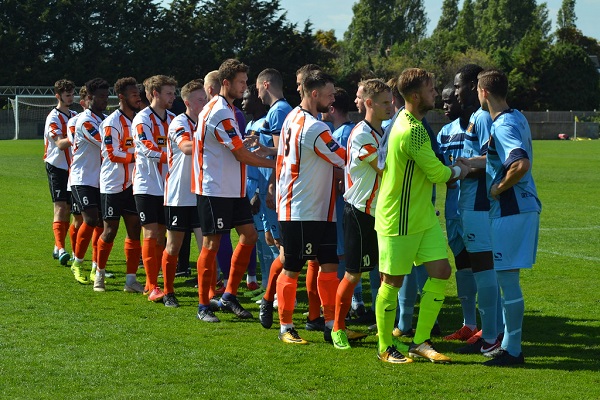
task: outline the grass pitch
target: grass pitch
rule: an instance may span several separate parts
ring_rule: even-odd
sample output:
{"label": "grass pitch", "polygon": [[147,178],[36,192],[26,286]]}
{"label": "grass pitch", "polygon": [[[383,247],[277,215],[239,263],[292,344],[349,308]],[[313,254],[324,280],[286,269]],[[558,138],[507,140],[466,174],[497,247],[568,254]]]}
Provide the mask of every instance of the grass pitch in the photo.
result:
{"label": "grass pitch", "polygon": [[[396,397],[410,399],[600,399],[600,304],[599,205],[600,183],[600,141],[535,141],[534,175],[543,204],[538,260],[533,270],[521,273],[526,306],[523,337],[526,365],[520,368],[494,369],[482,367],[483,357],[452,353],[461,344],[433,338],[437,348],[452,357],[452,365],[435,365],[424,361],[405,365],[386,365],[376,359],[376,337],[372,335],[348,352],[341,352],[324,343],[320,334],[299,329],[301,335],[312,343],[307,346],[284,345],[277,340],[277,329],[264,330],[256,320],[240,322],[230,314],[219,314],[222,324],[205,324],[196,320],[197,293],[193,286],[186,286],[184,277],[176,280],[176,292],[182,306],[177,310],[148,302],[144,296],[122,292],[124,277],[123,228],[115,242],[108,267],[117,277],[107,280],[107,293],[94,293],[91,287],[76,284],[69,269],[52,260],[52,209],[42,157],[42,141],[0,141],[0,240],[2,252],[0,268],[0,398],[225,398],[304,398],[383,399]],[[462,319],[452,277],[439,321],[445,334],[459,328]],[[306,295],[301,291],[294,322],[303,329]],[[241,296],[242,303],[257,317],[259,307]],[[438,210],[443,208],[444,187],[438,192]]]}

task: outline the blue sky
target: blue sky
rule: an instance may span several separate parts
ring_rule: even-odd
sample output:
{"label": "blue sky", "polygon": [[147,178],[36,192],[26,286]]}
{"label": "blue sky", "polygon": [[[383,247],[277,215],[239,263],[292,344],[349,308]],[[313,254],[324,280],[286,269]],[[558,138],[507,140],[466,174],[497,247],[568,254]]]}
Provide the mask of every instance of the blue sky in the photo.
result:
{"label": "blue sky", "polygon": [[[290,22],[298,23],[299,29],[303,27],[304,21],[310,20],[315,31],[319,29],[325,30],[334,29],[337,38],[342,39],[343,35],[350,23],[353,15],[352,6],[358,0],[280,0],[280,4],[287,13],[287,18]],[[576,26],[586,35],[600,40],[600,25],[597,20],[600,15],[600,0],[576,0]],[[432,32],[436,25],[441,13],[442,0],[423,0],[429,21],[428,34]],[[556,29],[555,21],[558,10],[562,4],[562,0],[545,0],[549,11],[549,16],[553,23],[552,30]],[[158,0],[166,6],[171,2],[168,0]],[[537,0],[538,4],[542,4],[543,0]]]}
{"label": "blue sky", "polygon": [[[320,29],[326,30],[334,29],[337,37],[341,39],[352,19],[352,7],[356,0],[335,0],[331,1],[313,0],[280,0],[281,7],[286,10],[288,20],[303,26],[303,22],[310,18],[315,30]],[[600,15],[600,0],[576,0],[577,27],[586,35],[600,39],[600,25],[597,20]],[[435,27],[440,16],[442,0],[424,0],[425,7],[429,20],[428,31],[429,35]],[[558,10],[562,4],[562,0],[546,0],[549,11],[549,16],[553,22],[552,30],[556,28],[555,21]],[[538,5],[543,2],[538,0]]]}

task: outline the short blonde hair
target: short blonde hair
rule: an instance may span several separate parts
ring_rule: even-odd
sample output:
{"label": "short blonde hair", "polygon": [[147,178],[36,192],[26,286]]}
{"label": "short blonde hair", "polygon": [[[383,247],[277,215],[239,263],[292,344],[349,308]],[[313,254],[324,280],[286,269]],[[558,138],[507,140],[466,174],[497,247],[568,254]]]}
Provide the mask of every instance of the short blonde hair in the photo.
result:
{"label": "short blonde hair", "polygon": [[389,86],[381,79],[370,79],[361,82],[363,87],[363,99],[372,98],[381,93],[386,92],[390,92],[391,90]]}
{"label": "short blonde hair", "polygon": [[197,79],[189,82],[184,85],[181,90],[181,96],[183,99],[187,99],[191,93],[198,90],[202,90],[204,89],[204,85],[203,80],[199,79]]}
{"label": "short blonde hair", "polygon": [[433,74],[423,69],[417,68],[410,68],[403,71],[398,79],[397,86],[400,93],[405,100],[407,99],[407,96],[420,90],[423,85],[435,79]]}
{"label": "short blonde hair", "polygon": [[176,87],[178,83],[174,78],[164,75],[157,75],[147,78],[144,82],[144,86],[145,90],[152,93],[156,90],[159,94],[161,91],[163,86],[172,86]]}

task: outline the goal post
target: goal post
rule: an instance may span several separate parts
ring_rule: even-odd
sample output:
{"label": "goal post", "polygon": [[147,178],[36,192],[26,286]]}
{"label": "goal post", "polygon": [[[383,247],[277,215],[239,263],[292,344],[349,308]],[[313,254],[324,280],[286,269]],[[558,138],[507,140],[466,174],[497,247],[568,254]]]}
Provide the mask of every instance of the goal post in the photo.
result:
{"label": "goal post", "polygon": [[[9,98],[14,124],[14,140],[21,139],[34,139],[43,137],[46,118],[51,110],[57,105],[57,99],[52,95],[16,95],[15,98]],[[108,114],[118,107],[118,96],[109,96],[109,99],[106,114]],[[79,113],[83,111],[78,101],[75,101],[70,108]],[[74,96],[78,99],[80,96]]]}

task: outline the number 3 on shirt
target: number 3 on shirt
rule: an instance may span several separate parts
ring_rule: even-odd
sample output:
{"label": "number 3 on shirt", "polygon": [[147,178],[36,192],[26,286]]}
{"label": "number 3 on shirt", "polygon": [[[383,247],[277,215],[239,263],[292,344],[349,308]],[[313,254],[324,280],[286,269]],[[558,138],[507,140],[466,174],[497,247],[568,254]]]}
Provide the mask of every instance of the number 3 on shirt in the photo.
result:
{"label": "number 3 on shirt", "polygon": [[288,130],[285,141],[284,154],[287,157],[289,155],[290,149],[291,131],[291,129],[288,129]]}

